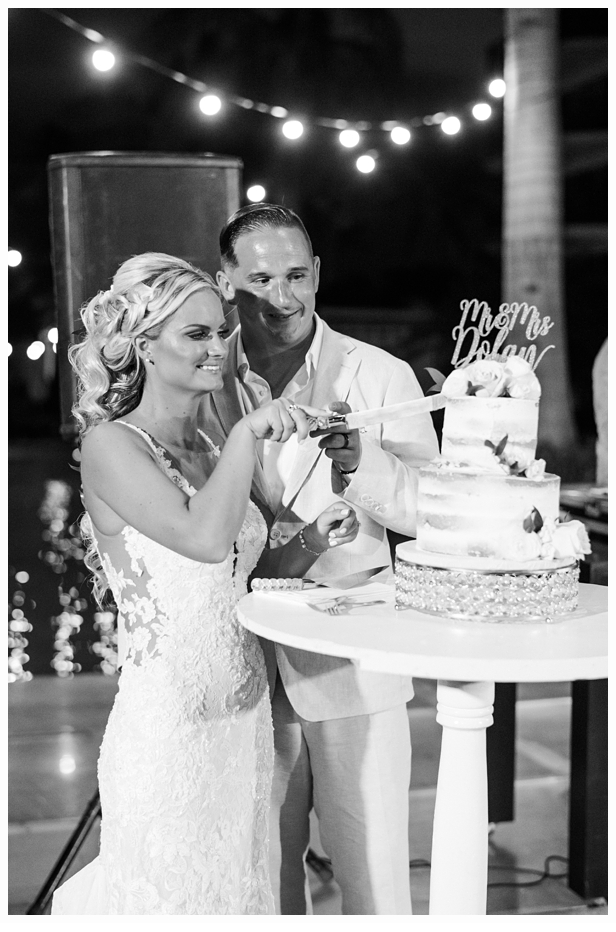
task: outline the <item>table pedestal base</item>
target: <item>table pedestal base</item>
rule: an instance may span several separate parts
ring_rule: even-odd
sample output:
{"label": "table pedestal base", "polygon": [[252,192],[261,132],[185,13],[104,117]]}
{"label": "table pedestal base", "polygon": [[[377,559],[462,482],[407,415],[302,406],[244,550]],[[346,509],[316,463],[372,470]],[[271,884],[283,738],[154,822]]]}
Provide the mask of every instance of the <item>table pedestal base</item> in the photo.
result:
{"label": "table pedestal base", "polygon": [[493,721],[494,682],[456,682],[439,680],[437,688],[437,720],[443,728],[434,818],[431,863],[430,898],[430,914],[462,915],[467,914],[485,915],[487,896],[488,822],[486,747],[486,729]]}

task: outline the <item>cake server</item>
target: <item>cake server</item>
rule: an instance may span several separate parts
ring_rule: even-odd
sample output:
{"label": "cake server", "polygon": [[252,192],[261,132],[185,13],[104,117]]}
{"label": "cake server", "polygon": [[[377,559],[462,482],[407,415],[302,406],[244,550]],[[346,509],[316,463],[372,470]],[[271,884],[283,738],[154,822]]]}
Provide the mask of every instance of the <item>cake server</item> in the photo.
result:
{"label": "cake server", "polygon": [[441,393],[370,410],[351,412],[344,414],[333,413],[329,415],[310,418],[316,425],[311,431],[312,436],[328,432],[334,427],[341,427],[345,430],[353,430],[417,415],[437,410],[445,406],[447,399],[445,395]]}

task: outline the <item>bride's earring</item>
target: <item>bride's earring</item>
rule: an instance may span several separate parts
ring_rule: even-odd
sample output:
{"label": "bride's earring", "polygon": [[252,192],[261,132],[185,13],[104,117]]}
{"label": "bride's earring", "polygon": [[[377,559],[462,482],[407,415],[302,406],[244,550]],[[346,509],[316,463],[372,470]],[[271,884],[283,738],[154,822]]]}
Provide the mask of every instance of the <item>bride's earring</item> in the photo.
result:
{"label": "bride's earring", "polygon": [[155,365],[154,360],[150,357],[152,356],[148,356],[144,358],[146,362],[152,364],[150,365]]}

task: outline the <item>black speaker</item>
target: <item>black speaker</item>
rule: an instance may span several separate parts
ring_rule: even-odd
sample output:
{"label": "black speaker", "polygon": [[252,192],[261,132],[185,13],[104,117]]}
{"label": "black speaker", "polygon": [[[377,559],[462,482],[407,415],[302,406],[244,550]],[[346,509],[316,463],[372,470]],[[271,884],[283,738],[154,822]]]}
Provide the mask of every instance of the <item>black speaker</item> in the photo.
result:
{"label": "black speaker", "polygon": [[183,258],[213,275],[220,268],[218,238],[220,230],[230,215],[238,208],[242,163],[240,159],[206,153],[193,155],[129,152],[92,152],[54,155],[48,159],[48,173],[53,272],[59,336],[58,355],[61,413],[61,435],[67,439],[76,438],[76,426],[70,414],[75,397],[75,380],[67,358],[67,349],[80,325],[79,310],[98,291],[107,289],[118,266],[129,257],[147,251],[163,252]]}

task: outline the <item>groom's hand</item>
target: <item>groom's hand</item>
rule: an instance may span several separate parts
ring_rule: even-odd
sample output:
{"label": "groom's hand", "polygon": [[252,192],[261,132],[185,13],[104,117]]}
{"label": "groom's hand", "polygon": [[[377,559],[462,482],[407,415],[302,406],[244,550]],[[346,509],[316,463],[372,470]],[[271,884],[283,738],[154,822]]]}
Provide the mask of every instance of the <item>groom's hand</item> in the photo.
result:
{"label": "groom's hand", "polygon": [[[349,430],[342,425],[337,425],[328,429],[328,433],[319,441],[319,447],[325,451],[325,455],[331,459],[339,470],[344,473],[354,472],[358,467],[361,457],[361,440],[359,430]],[[351,412],[351,407],[345,402],[337,401],[331,403],[329,407],[332,412],[342,414]],[[314,437],[321,435],[323,431],[311,431],[309,436]]]}

